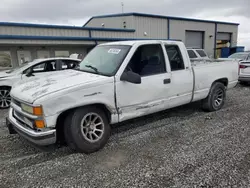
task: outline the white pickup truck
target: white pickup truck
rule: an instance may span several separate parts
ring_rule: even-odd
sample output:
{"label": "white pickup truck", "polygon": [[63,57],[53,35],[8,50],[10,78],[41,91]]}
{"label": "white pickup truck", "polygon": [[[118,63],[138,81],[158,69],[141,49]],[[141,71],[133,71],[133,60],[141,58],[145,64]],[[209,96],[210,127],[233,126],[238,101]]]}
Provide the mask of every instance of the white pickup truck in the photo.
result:
{"label": "white pickup truck", "polygon": [[102,148],[107,142],[110,136],[110,124],[118,123],[130,119],[142,116],[196,101],[202,100],[202,108],[208,111],[215,111],[221,109],[224,104],[226,96],[226,90],[236,86],[238,79],[238,62],[217,62],[206,64],[201,63],[196,66],[192,67],[186,48],[182,42],[145,40],[146,41],[127,41],[102,44],[95,47],[82,61],[78,70],[67,70],[62,72],[58,72],[45,78],[36,78],[29,82],[20,83],[12,89],[11,94],[12,100],[7,121],[10,133],[17,133],[28,140],[39,145],[48,145],[64,141],[73,149],[79,152],[89,153],[94,152]]}

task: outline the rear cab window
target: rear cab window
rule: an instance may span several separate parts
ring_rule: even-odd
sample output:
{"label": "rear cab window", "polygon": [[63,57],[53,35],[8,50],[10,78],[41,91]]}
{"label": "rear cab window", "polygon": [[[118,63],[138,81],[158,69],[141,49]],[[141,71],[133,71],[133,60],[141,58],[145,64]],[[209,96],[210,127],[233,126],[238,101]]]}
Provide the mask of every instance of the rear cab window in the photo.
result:
{"label": "rear cab window", "polygon": [[204,50],[196,50],[196,51],[200,56],[201,57],[207,57],[206,52],[205,54]]}
{"label": "rear cab window", "polygon": [[187,50],[188,52],[189,58],[197,58],[197,56],[193,50]]}

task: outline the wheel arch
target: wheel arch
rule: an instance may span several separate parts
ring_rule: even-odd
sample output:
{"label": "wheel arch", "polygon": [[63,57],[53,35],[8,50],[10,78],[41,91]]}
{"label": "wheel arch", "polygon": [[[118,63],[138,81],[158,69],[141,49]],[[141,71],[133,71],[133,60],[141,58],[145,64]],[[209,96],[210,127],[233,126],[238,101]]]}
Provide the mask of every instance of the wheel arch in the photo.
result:
{"label": "wheel arch", "polygon": [[111,122],[111,116],[112,112],[111,111],[105,104],[101,103],[92,103],[94,104],[90,104],[82,106],[74,107],[66,110],[60,113],[58,117],[57,118],[56,123],[57,141],[62,142],[64,142],[64,132],[63,126],[64,128],[64,123],[67,117],[72,114],[75,110],[80,108],[94,106],[99,108],[103,110],[108,119],[109,123]]}
{"label": "wheel arch", "polygon": [[220,82],[218,83],[222,83],[226,88],[228,85],[228,78],[224,77],[226,78],[221,78],[214,81],[211,86],[211,88],[213,84],[214,86],[214,84]]}
{"label": "wheel arch", "polygon": [[0,88],[7,88],[11,89],[13,87],[9,85],[1,85]]}

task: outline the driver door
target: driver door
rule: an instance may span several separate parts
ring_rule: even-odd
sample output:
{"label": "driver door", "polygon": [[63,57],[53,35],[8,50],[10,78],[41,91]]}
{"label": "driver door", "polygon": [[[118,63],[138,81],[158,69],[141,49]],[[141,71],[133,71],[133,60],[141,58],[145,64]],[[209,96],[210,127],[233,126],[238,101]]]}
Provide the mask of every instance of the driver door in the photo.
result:
{"label": "driver door", "polygon": [[170,75],[167,70],[163,50],[163,46],[158,43],[148,44],[139,46],[132,57],[127,66],[125,70],[131,70],[141,76],[141,83],[139,84],[130,83],[125,81],[116,80],[116,92],[117,106],[119,110],[119,121],[122,121],[145,115],[159,111],[166,108],[167,104],[168,94],[171,84]]}

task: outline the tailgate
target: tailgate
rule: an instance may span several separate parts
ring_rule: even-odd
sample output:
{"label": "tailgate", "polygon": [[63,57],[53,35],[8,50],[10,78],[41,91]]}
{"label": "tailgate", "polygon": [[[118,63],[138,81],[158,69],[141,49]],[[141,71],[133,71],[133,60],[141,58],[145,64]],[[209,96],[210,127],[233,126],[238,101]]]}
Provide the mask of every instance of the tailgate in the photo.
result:
{"label": "tailgate", "polygon": [[250,76],[250,61],[248,62],[241,62],[239,66],[239,74],[242,76]]}

